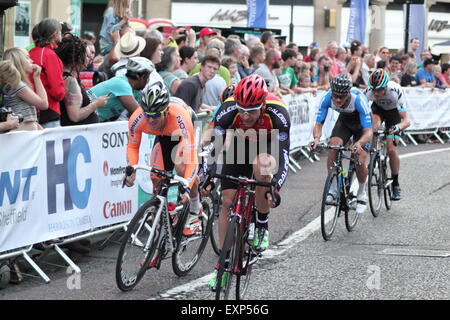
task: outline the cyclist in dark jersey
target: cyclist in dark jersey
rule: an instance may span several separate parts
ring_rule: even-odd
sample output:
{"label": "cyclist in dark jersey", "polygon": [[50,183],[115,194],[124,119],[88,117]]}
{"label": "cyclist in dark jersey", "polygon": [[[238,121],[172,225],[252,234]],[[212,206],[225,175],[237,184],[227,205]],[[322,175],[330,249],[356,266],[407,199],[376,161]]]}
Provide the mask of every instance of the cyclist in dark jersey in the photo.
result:
{"label": "cyclist in dark jersey", "polygon": [[[278,206],[280,202],[279,192],[287,177],[289,161],[289,151],[290,139],[289,135],[290,125],[289,113],[282,100],[269,93],[264,79],[257,75],[250,75],[239,82],[232,96],[225,100],[216,113],[214,120],[214,132],[212,144],[215,155],[215,163],[225,144],[225,152],[222,170],[222,174],[237,176],[255,177],[256,180],[271,182],[275,185],[274,200],[270,194],[266,195],[268,188],[256,187],[256,206],[258,211],[253,240],[253,245],[260,250],[265,250],[268,245],[269,236],[268,227],[268,216],[271,208]],[[227,216],[230,206],[232,205],[237,186],[227,181],[222,181],[222,191],[223,203],[219,220],[219,243],[223,243],[227,225]]]}

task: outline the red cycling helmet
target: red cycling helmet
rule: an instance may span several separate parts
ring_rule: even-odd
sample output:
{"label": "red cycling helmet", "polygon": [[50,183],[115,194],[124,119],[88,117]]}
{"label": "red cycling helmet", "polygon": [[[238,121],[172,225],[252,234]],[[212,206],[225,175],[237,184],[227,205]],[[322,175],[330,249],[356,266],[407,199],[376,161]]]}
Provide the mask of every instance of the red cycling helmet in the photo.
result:
{"label": "red cycling helmet", "polygon": [[238,105],[242,107],[250,107],[254,106],[259,105],[265,102],[265,99],[268,93],[267,85],[263,77],[254,74],[241,79],[236,88],[234,93],[234,97]]}

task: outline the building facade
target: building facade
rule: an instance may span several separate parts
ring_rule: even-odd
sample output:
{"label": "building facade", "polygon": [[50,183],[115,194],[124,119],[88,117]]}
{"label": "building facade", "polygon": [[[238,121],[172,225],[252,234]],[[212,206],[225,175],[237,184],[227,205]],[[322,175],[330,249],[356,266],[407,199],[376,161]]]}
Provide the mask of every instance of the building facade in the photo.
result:
{"label": "building facade", "polygon": [[[294,29],[293,41],[304,47],[315,41],[324,47],[328,41],[335,40],[341,44],[345,42],[350,10],[348,0],[270,0],[268,28],[282,30],[282,34],[288,36],[292,13]],[[103,13],[109,0],[20,0],[20,6],[6,10],[5,31],[5,47],[20,46],[31,42],[31,28],[46,16],[71,23],[77,33],[91,31],[98,34],[101,26]],[[134,17],[147,19],[156,18],[168,18],[180,25],[190,25],[220,27],[245,27],[247,23],[246,0],[221,0],[220,2],[212,0],[134,0],[132,9]],[[383,45],[393,49],[402,48],[404,33],[402,5],[396,0],[371,0],[366,35],[366,43],[373,49]],[[450,0],[441,1],[427,0],[427,22],[428,26],[427,39],[429,46],[450,39]]]}

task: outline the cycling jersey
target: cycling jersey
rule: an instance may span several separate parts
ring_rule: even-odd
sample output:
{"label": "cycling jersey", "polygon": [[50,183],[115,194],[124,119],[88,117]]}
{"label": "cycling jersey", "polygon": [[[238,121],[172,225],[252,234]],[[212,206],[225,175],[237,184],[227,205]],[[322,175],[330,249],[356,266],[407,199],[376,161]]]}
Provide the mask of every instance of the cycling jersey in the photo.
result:
{"label": "cycling jersey", "polygon": [[198,163],[193,124],[191,118],[189,111],[182,106],[176,103],[170,102],[166,114],[166,122],[162,131],[153,131],[147,121],[142,108],[138,108],[132,115],[129,120],[129,129],[128,133],[129,141],[127,148],[127,161],[130,166],[137,164],[139,159],[139,150],[142,134],[143,133],[160,136],[165,139],[155,139],[155,146],[160,144],[162,149],[165,146],[175,147],[175,143],[164,143],[169,140],[165,137],[171,137],[172,142],[178,140],[176,153],[169,159],[167,150],[161,150],[162,156],[158,156],[159,148],[155,148],[152,158],[152,166],[161,162],[158,166],[169,171],[173,165],[165,168],[164,163],[167,165],[168,161],[185,164],[185,169],[184,178],[189,181],[189,185],[192,189],[197,173]]}
{"label": "cycling jersey", "polygon": [[368,100],[376,104],[380,108],[387,111],[396,109],[400,112],[407,111],[407,106],[405,98],[402,89],[400,85],[393,81],[389,81],[386,88],[387,88],[385,95],[380,99],[376,100],[372,89],[368,88],[364,90],[364,94]]}
{"label": "cycling jersey", "polygon": [[[227,130],[231,129],[239,136],[245,139],[250,144],[258,144],[258,154],[264,151],[268,152],[271,147],[271,142],[273,138],[279,141],[278,155],[278,171],[274,176],[274,181],[276,181],[276,188],[280,190],[286,179],[289,166],[289,154],[290,138],[289,134],[290,126],[290,120],[288,111],[282,100],[269,93],[266,98],[265,103],[265,110],[252,127],[246,127],[243,122],[233,97],[228,98],[219,108],[216,113],[214,119],[214,129],[216,138],[221,137],[223,142]],[[268,148],[265,150],[263,146],[262,139],[266,139]],[[253,166],[246,161],[245,166]],[[239,153],[247,150],[238,150]],[[263,134],[263,130],[267,130]]]}
{"label": "cycling jersey", "polygon": [[371,115],[371,111],[368,102],[366,98],[358,89],[352,88],[350,92],[351,96],[350,100],[347,106],[344,108],[337,107],[334,103],[332,99],[332,92],[333,91],[329,90],[322,99],[319,105],[319,109],[317,117],[316,122],[323,124],[325,122],[328,112],[330,108],[340,113],[340,118],[345,122],[351,123],[353,124],[360,123],[363,129],[372,128]]}

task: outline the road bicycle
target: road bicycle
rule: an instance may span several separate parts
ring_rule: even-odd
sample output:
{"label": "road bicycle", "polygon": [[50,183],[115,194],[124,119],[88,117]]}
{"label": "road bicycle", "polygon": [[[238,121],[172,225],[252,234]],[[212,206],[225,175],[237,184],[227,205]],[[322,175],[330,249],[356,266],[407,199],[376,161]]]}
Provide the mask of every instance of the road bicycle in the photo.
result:
{"label": "road bicycle", "polygon": [[[369,171],[368,180],[368,193],[371,212],[374,217],[378,217],[384,197],[384,203],[387,210],[390,210],[392,203],[392,193],[391,186],[393,181],[391,177],[391,171],[389,163],[389,156],[387,153],[387,141],[386,139],[389,133],[389,130],[379,130],[373,132],[374,138],[374,143],[370,153]],[[395,138],[393,143],[397,145]]]}
{"label": "road bicycle", "polygon": [[214,218],[212,224],[212,228],[210,234],[210,239],[212,248],[216,255],[220,255],[219,242],[218,237],[219,233],[218,231],[219,217],[221,206],[221,202],[220,182],[218,185],[216,182],[216,188],[210,192],[209,198],[209,202],[211,205],[211,209],[213,213]]}
{"label": "road bicycle", "polygon": [[201,257],[208,240],[212,225],[212,212],[207,204],[202,200],[203,213],[200,217],[202,230],[191,236],[184,236],[183,230],[189,215],[189,205],[182,205],[176,206],[176,211],[172,210],[175,205],[169,204],[167,199],[169,188],[177,185],[181,195],[188,190],[188,181],[182,177],[172,173],[142,165],[137,165],[132,167],[127,167],[126,176],[130,176],[134,170],[144,170],[154,173],[162,178],[160,191],[140,207],[133,218],[129,223],[121,242],[116,265],[116,283],[120,290],[125,291],[132,290],[140,281],[148,269],[153,268],[159,270],[162,260],[171,257],[173,270],[178,276],[183,276],[192,270]]}
{"label": "road bicycle", "polygon": [[[255,203],[255,186],[268,187],[273,196],[273,187],[271,183],[259,181],[245,177],[236,177],[228,175],[214,174],[210,174],[210,177],[231,181],[237,185],[236,195],[229,213],[227,230],[225,238],[216,268],[218,270],[216,280],[215,296],[216,300],[224,299],[229,300],[231,291],[235,291],[235,299],[240,300],[245,297],[250,281],[252,269],[254,265],[261,257],[261,252],[257,250],[251,245],[251,241],[248,237],[249,233],[249,226],[256,212]],[[232,278],[236,279],[235,283]]]}
{"label": "road bicycle", "polygon": [[[351,148],[340,146],[318,145],[318,148],[333,150],[337,150],[337,156],[328,172],[323,192],[321,208],[321,231],[324,241],[330,240],[336,227],[338,217],[345,213],[345,221],[346,229],[350,232],[355,228],[360,215],[356,212],[358,184],[353,184],[355,177],[355,164],[359,164],[356,154],[353,153]],[[347,171],[343,164],[343,159],[348,159],[349,163]],[[352,152],[350,156],[344,152]],[[330,196],[332,199],[330,202]]]}

